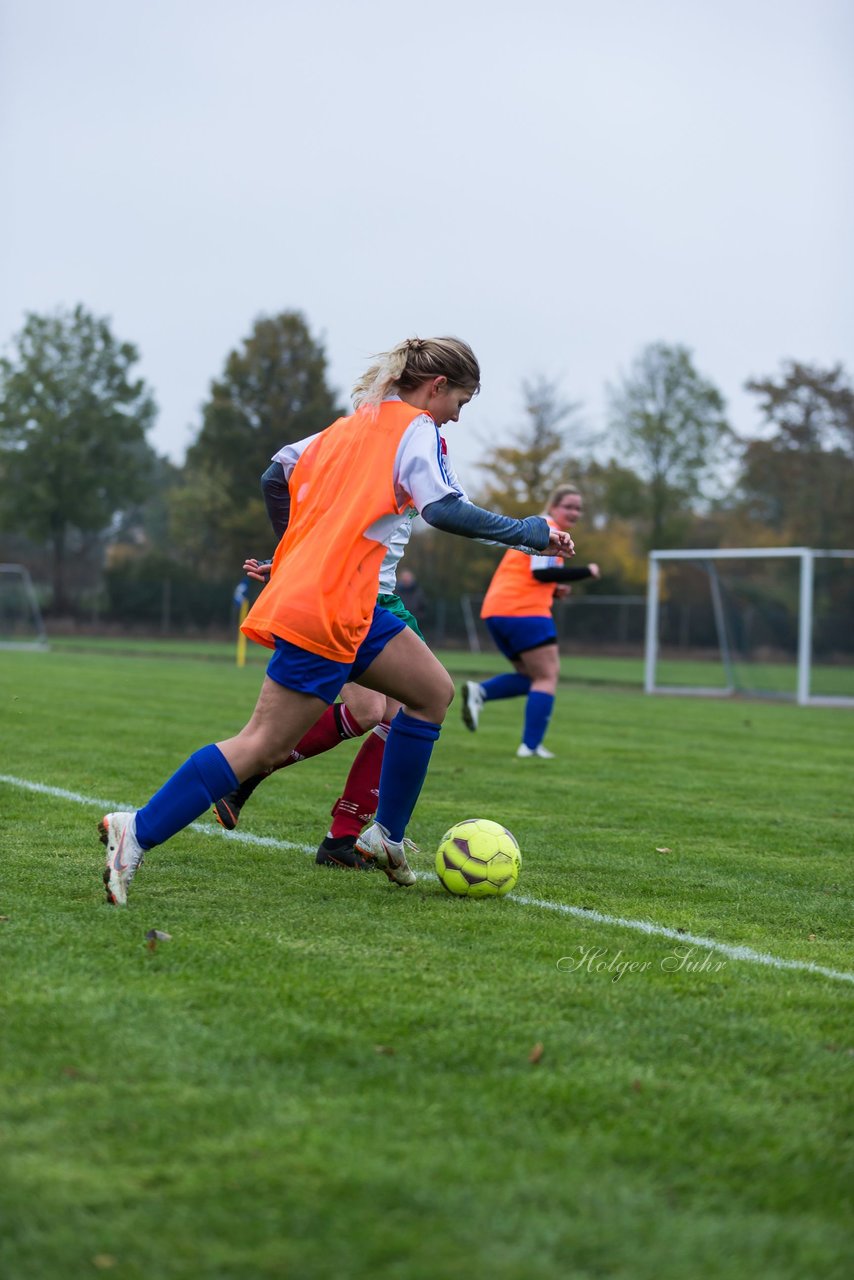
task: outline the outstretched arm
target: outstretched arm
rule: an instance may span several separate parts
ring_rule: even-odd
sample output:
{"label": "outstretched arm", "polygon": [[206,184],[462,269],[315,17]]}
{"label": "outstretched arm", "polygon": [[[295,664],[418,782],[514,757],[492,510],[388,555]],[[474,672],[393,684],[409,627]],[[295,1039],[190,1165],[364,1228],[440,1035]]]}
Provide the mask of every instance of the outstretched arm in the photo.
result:
{"label": "outstretched arm", "polygon": [[430,526],[466,537],[517,549],[527,553],[565,556],[575,554],[569,533],[550,529],[547,520],[537,516],[518,520],[480,508],[469,501],[452,469],[445,459],[446,449],[435,423],[427,413],[413,420],[402,437],[395,460],[395,491],[399,502],[405,503],[408,499]]}
{"label": "outstretched arm", "polygon": [[548,551],[552,554],[569,555],[575,553],[572,541],[568,534],[551,529],[544,518],[537,516],[516,519],[485,510],[456,494],[447,495],[424,506],[420,513],[426,522],[437,529],[488,542],[516,548],[534,554]]}

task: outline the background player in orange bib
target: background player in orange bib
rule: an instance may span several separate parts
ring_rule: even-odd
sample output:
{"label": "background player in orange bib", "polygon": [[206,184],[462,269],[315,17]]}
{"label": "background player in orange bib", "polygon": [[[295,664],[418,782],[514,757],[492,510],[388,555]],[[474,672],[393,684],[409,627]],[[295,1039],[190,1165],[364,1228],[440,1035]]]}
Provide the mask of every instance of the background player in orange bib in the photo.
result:
{"label": "background player in orange bib", "polygon": [[[511,549],[504,555],[490,583],[480,612],[497,646],[517,670],[514,674],[499,675],[481,683],[467,680],[462,691],[462,717],[467,727],[475,732],[484,703],[511,697],[526,696],[526,708],[522,740],[516,754],[521,758],[554,758],[543,742],[553,708],[559,674],[559,653],[552,609],[554,599],[570,590],[570,583],[590,577],[599,578],[599,565],[564,566],[559,558],[548,556],[529,557]],[[556,488],[548,502],[546,519],[553,530],[568,531],[581,515],[582,499],[578,489],[567,483]]]}

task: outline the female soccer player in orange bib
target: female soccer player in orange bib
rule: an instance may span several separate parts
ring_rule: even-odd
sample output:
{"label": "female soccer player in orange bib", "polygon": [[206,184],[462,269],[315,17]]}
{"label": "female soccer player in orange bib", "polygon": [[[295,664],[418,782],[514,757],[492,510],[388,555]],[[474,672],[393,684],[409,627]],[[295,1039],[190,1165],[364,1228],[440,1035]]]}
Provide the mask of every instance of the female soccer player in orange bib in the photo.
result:
{"label": "female soccer player in orange bib", "polygon": [[[520,758],[554,758],[543,742],[553,708],[559,673],[559,654],[552,608],[554,598],[569,591],[571,582],[599,576],[599,566],[563,566],[556,558],[548,556],[529,557],[512,550],[505,553],[491,581],[480,612],[498,648],[516,669],[514,674],[499,675],[481,683],[466,681],[462,693],[462,716],[468,729],[477,730],[480,713],[485,702],[525,695],[526,707],[522,741],[516,753]],[[549,499],[546,516],[551,530],[569,531],[581,514],[581,495],[573,485],[560,485]]]}
{"label": "female soccer player in orange bib", "polygon": [[348,680],[356,679],[403,704],[392,723],[385,750],[376,820],[359,838],[357,848],[399,885],[416,881],[404,855],[404,832],[422,787],[433,747],[454,692],[450,676],[423,642],[400,619],[377,605],[379,574],[388,541],[404,512],[413,507],[434,528],[555,555],[573,554],[571,537],[538,516],[517,520],[476,508],[453,486],[444,467],[439,432],[480,389],[480,369],[471,347],[456,338],[408,339],[379,358],[354,387],[354,413],[333,423],[304,451],[291,475],[289,525],[275,552],[271,577],[242,625],[247,636],[273,650],[256,706],[245,727],[232,738],[197,749],[141,810],[104,815],[98,828],[107,852],[104,879],[108,901],[121,905],[145,852],[175,835],[248,777],[280,766]]}

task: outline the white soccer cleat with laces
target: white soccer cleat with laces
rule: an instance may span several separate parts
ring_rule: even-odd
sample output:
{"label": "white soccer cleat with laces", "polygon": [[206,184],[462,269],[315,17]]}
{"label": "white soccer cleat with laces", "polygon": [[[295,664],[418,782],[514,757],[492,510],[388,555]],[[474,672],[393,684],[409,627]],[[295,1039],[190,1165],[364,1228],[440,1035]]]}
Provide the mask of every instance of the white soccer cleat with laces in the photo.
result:
{"label": "white soccer cleat with laces", "polygon": [[480,683],[472,681],[466,681],[463,686],[462,695],[462,716],[465,726],[472,732],[477,730],[480,712],[485,700]]}
{"label": "white soccer cleat with laces", "polygon": [[555,755],[541,744],[532,749],[522,743],[517,750],[516,754],[518,758],[539,758],[549,760],[554,759]]}
{"label": "white soccer cleat with laces", "polygon": [[107,848],[106,862],[103,876],[108,902],[114,905],[126,905],[128,888],[138,867],[143,862],[144,852],[136,837],[135,812],[120,812],[106,815],[98,824],[99,838]]}
{"label": "white soccer cleat with laces", "polygon": [[379,823],[375,822],[364,830],[357,840],[355,848],[365,859],[373,861],[377,867],[384,871],[389,879],[400,886],[410,886],[416,883],[416,876],[409,866],[406,857],[405,846],[415,849],[411,841],[394,842],[390,839],[386,830]]}

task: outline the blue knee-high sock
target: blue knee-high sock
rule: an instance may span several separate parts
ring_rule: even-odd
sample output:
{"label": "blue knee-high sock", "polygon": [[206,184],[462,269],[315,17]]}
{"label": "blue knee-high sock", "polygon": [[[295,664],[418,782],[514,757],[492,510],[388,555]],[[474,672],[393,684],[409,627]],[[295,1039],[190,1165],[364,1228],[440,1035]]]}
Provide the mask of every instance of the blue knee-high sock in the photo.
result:
{"label": "blue knee-high sock", "polygon": [[213,803],[237,787],[239,781],[219,748],[213,743],[200,749],[191,756],[136,815],[136,834],[142,848],[147,849],[164,842],[195,820]]}
{"label": "blue knee-high sock", "polygon": [[531,679],[519,673],[506,673],[491,678],[481,683],[481,690],[486,701],[510,698],[525,695],[530,691]]}
{"label": "blue knee-high sock", "polygon": [[529,692],[526,707],[523,740],[524,744],[532,750],[541,744],[547,730],[555,699],[553,695],[538,691]]}
{"label": "blue knee-high sock", "polygon": [[376,819],[388,832],[391,839],[398,842],[402,839],[423,786],[434,744],[439,737],[441,725],[414,718],[400,710],[392,721],[383,757]]}

